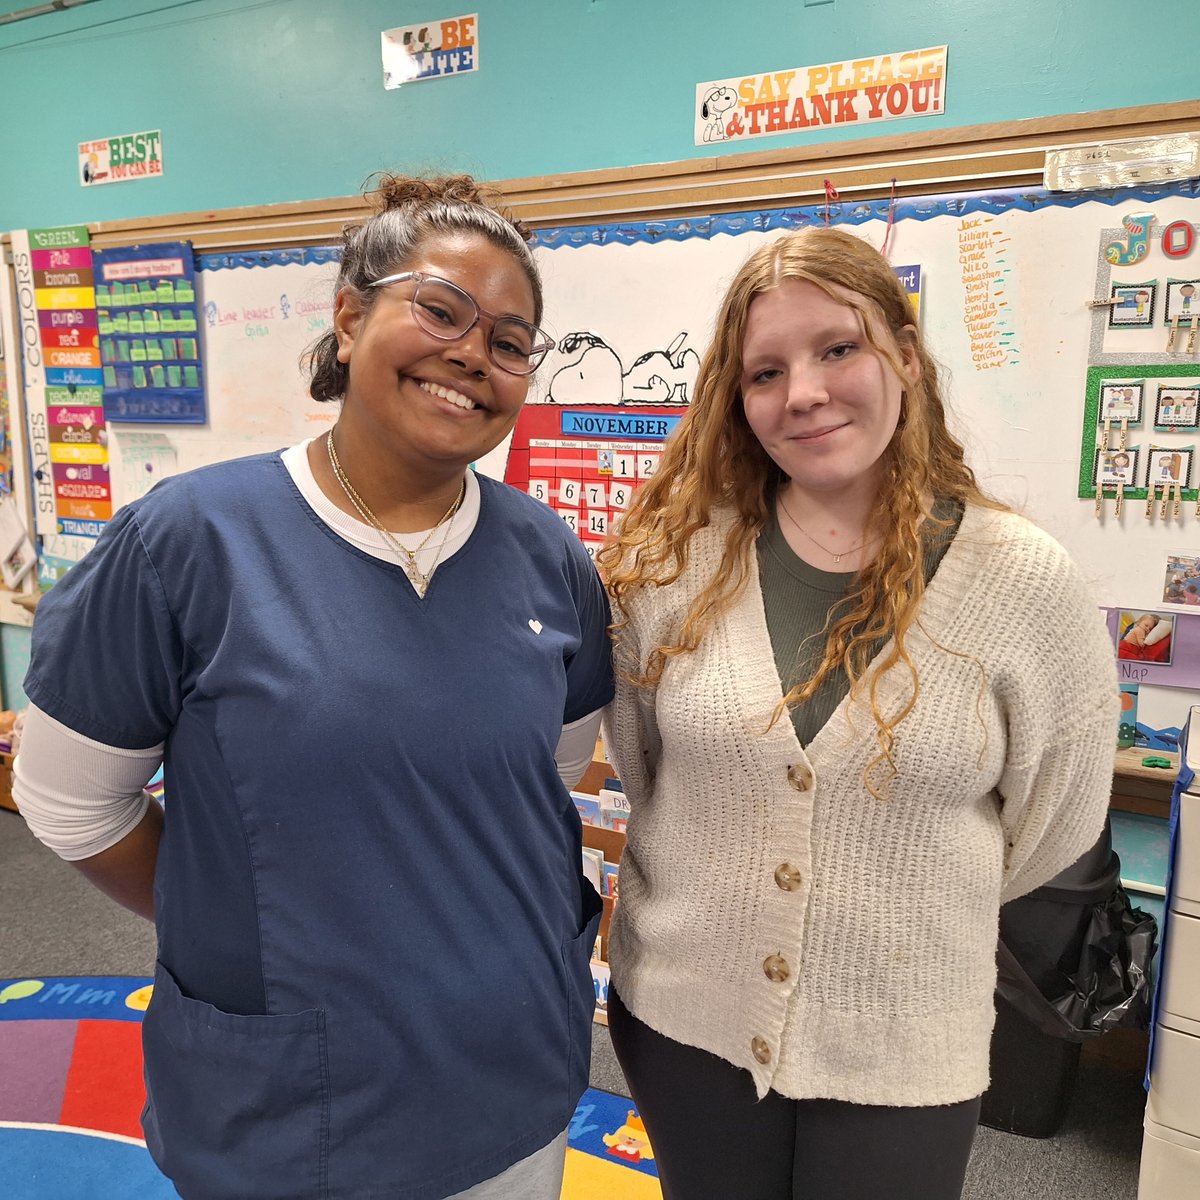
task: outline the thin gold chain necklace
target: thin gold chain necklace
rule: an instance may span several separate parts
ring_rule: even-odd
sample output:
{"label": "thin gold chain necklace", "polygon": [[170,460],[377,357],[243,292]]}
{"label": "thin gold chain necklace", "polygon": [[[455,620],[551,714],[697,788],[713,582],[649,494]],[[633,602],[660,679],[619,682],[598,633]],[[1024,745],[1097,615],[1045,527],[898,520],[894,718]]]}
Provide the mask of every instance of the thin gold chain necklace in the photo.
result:
{"label": "thin gold chain necklace", "polygon": [[871,537],[865,537],[858,544],[840,552],[835,552],[824,546],[802,527],[787,507],[783,498],[782,492],[778,492],[776,496],[779,506],[792,523],[803,536],[832,558],[835,565],[839,564],[842,558],[863,548],[871,541]]}
{"label": "thin gold chain necklace", "polygon": [[[377,518],[352,486],[341,465],[336,452],[331,431],[327,436],[327,447],[330,464],[341,487],[361,517],[376,529],[395,554],[421,597],[425,596],[431,578],[442,556],[454,518],[461,505],[465,495],[466,479],[464,475],[457,497],[436,524],[430,529],[417,547],[412,550],[402,544]],[[416,556],[427,546],[437,529],[445,525],[433,562],[426,573],[419,570]]]}

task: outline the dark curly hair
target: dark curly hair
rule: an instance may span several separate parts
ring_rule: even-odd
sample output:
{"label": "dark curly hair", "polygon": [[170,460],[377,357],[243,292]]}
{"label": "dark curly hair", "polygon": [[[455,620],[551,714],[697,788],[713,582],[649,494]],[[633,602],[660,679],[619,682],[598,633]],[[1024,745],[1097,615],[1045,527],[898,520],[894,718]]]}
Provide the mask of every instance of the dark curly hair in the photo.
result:
{"label": "dark curly hair", "polygon": [[[532,289],[535,308],[534,325],[541,321],[543,306],[541,279],[529,246],[534,233],[506,210],[501,194],[466,175],[417,177],[385,174],[366,193],[377,211],[363,223],[347,226],[343,232],[341,262],[335,290],[352,289],[364,314],[375,302],[375,291],[369,284],[406,266],[428,242],[440,236],[464,234],[478,235],[511,255],[523,269]],[[305,352],[304,361],[310,376],[309,394],[318,401],[343,399],[348,381],[348,366],[338,361],[336,335],[331,328]]]}

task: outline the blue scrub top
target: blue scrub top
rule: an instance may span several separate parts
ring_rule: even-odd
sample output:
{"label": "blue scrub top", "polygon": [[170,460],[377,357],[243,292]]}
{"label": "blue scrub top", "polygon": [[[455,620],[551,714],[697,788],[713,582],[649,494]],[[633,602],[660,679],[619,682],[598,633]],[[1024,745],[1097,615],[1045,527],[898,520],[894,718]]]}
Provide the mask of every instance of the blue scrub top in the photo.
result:
{"label": "blue scrub top", "polygon": [[396,565],[370,557],[338,537],[303,501],[278,454],[236,460],[167,480],[117,514],[93,549],[39,605],[26,693],[37,706],[79,733],[112,746],[138,748],[165,742],[166,821],[155,880],[159,962],[143,1035],[149,1100],[144,1126],[154,1158],[188,1198],[444,1197],[498,1173],[565,1129],[587,1079],[593,992],[588,963],[601,903],[580,873],[580,821],[553,761],[561,726],[607,704],[612,692],[606,595],[585,549],[552,510],[481,475],[479,522],[464,548],[439,566],[423,599]]}

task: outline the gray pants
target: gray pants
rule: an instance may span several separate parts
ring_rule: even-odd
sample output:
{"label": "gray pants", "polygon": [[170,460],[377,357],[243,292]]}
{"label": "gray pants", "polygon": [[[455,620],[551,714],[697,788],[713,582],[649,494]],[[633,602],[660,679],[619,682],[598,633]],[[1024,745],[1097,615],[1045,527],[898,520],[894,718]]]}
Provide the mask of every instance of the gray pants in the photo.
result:
{"label": "gray pants", "polygon": [[454,1195],[447,1200],[560,1200],[568,1133],[564,1131],[550,1144],[511,1166],[501,1174]]}

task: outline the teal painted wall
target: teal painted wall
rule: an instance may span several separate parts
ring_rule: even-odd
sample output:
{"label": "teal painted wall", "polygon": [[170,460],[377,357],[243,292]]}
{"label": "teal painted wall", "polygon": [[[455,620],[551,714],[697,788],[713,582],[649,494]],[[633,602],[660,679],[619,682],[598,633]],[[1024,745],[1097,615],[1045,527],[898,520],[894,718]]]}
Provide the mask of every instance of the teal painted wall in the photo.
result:
{"label": "teal painted wall", "polygon": [[[495,180],[728,154],[730,146],[695,147],[692,130],[694,88],[701,81],[949,44],[944,115],[745,141],[732,148],[751,151],[1196,98],[1200,29],[1193,0],[1149,0],[1135,9],[1117,0],[940,0],[886,4],[865,0],[693,0],[686,5],[656,0],[477,0],[459,5],[418,0],[258,0],[97,1],[74,9],[0,27],[0,229],[98,221],[355,194],[373,171],[402,167],[462,168]],[[382,89],[381,30],[469,12],[480,13],[480,71],[452,79],[423,81],[390,92]],[[163,131],[163,177],[84,189],[76,176],[78,142],[150,129]],[[5,704],[23,704],[20,682],[28,658],[29,632],[8,625],[0,629]],[[5,12],[35,1],[9,0]]]}
{"label": "teal painted wall", "polygon": [[0,625],[0,659],[3,708],[21,708],[27,703],[21,683],[29,664],[31,636],[29,630],[18,626]]}
{"label": "teal painted wall", "polygon": [[[949,58],[944,115],[746,141],[737,148],[751,150],[1195,98],[1200,26],[1193,0],[1152,0],[1135,8],[1115,0],[939,0],[887,4],[864,0],[693,0],[685,5],[656,0],[477,0],[459,5],[421,0],[264,0],[100,1],[0,28],[0,229],[121,218],[352,194],[375,169],[432,164],[468,169],[487,178],[509,178],[702,157],[723,149],[693,145],[692,112],[696,82],[948,43]],[[480,71],[383,91],[379,33],[386,28],[473,11],[480,12]],[[78,142],[159,127],[164,132],[164,177],[86,189],[76,179]],[[9,0],[6,11],[34,0]]]}

